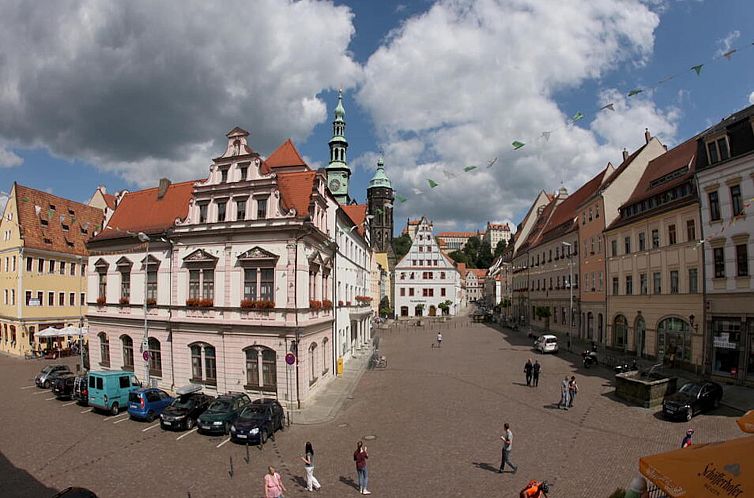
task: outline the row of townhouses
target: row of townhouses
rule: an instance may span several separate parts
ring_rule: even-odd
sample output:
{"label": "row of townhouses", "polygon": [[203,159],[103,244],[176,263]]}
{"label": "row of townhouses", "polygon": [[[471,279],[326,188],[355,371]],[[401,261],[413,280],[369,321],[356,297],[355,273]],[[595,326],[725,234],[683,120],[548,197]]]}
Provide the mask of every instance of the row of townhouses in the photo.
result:
{"label": "row of townhouses", "polygon": [[491,284],[493,303],[504,305],[504,315],[513,322],[596,343],[615,352],[634,355],[740,383],[754,384],[754,288],[750,269],[754,263],[753,214],[749,208],[754,198],[754,105],[736,113],[670,150],[645,130],[645,144],[631,154],[624,150],[620,165],[609,164],[572,194],[564,188],[553,194],[541,191],[518,227],[515,238],[489,272],[510,283],[509,295]]}

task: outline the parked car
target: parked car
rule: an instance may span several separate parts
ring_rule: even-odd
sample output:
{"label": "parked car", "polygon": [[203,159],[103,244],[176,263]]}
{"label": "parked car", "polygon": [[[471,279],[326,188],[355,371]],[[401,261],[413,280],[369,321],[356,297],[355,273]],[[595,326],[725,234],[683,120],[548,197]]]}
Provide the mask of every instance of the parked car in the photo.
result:
{"label": "parked car", "polygon": [[534,344],[534,349],[542,353],[558,353],[558,346],[557,337],[553,335],[546,334],[538,337]]}
{"label": "parked car", "polygon": [[720,384],[713,382],[704,382],[702,383],[689,383],[685,384],[675,393],[666,397],[663,402],[662,409],[663,417],[670,419],[681,419],[689,421],[695,415],[699,413],[717,408],[719,406],[723,396],[723,390]]}
{"label": "parked car", "polygon": [[126,371],[99,371],[88,373],[88,404],[93,407],[100,410],[108,411],[115,415],[119,413],[120,409],[128,406],[129,395],[131,391],[135,391],[141,388],[141,384],[137,378],[130,372]]}
{"label": "parked car", "polygon": [[54,381],[52,389],[53,394],[59,399],[68,399],[72,397],[73,393],[74,382],[76,377],[73,373],[68,374],[63,374],[56,378]]}
{"label": "parked car", "polygon": [[167,406],[171,404],[174,398],[164,391],[156,388],[143,388],[129,393],[128,412],[131,419],[145,420],[150,422],[157,418]]}
{"label": "parked car", "polygon": [[251,443],[264,445],[269,436],[274,436],[275,431],[284,429],[284,422],[285,416],[283,408],[277,400],[264,398],[259,400],[255,400],[252,404],[244,409],[236,420],[231,426],[230,430],[231,438],[234,442]]}
{"label": "parked car", "polygon": [[165,430],[172,429],[183,429],[190,430],[195,426],[198,418],[209,406],[215,398],[211,396],[199,392],[203,387],[199,385],[190,385],[176,390],[177,396],[168,407],[166,407],[160,415],[161,428]]}
{"label": "parked car", "polygon": [[48,389],[50,388],[55,378],[64,373],[68,374],[72,373],[67,365],[47,365],[35,378],[35,383],[37,387]]}
{"label": "parked car", "polygon": [[76,377],[74,381],[73,392],[73,398],[83,405],[88,405],[88,374],[84,374]]}
{"label": "parked car", "polygon": [[230,431],[230,427],[244,409],[251,404],[250,398],[244,393],[229,393],[220,396],[211,403],[205,412],[200,415],[197,421],[198,432],[203,433],[219,433],[228,434]]}

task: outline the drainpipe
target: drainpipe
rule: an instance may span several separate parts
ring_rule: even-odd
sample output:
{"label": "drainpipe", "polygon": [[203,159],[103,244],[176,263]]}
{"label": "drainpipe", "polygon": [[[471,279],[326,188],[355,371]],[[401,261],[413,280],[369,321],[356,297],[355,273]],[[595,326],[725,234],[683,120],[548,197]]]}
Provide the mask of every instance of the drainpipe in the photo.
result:
{"label": "drainpipe", "polygon": [[295,238],[294,269],[294,287],[295,331],[296,349],[295,353],[296,357],[295,369],[296,373],[296,393],[297,409],[301,409],[300,396],[300,388],[299,375],[300,369],[299,365],[300,339],[300,333],[298,319],[299,310],[298,305],[298,242],[306,236],[310,234],[312,225],[310,218],[307,216],[302,225],[306,228],[304,233]]}

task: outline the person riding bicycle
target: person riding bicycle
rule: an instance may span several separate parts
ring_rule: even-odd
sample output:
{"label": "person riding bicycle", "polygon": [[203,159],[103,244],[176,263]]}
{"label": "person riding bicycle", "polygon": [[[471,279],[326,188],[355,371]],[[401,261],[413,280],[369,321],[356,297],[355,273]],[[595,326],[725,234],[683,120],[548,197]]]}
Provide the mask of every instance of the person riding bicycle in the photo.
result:
{"label": "person riding bicycle", "polygon": [[545,481],[541,482],[534,480],[530,480],[526,487],[520,492],[520,498],[546,498],[546,493],[549,492],[549,486]]}

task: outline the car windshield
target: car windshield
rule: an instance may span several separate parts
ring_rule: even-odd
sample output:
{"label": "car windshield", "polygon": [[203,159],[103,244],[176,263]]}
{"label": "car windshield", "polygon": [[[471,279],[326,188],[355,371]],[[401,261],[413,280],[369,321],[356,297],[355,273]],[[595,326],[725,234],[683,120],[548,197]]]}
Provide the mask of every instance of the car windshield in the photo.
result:
{"label": "car windshield", "polygon": [[209,407],[208,410],[217,412],[230,411],[232,404],[230,400],[219,399],[214,401]]}
{"label": "car windshield", "polygon": [[246,419],[262,417],[264,416],[266,411],[264,407],[260,405],[253,405],[244,409],[239,417]]}
{"label": "car windshield", "polygon": [[694,397],[698,396],[699,393],[701,388],[699,385],[690,383],[683,385],[679,391],[680,392],[686,394],[690,396]]}
{"label": "car windshield", "polygon": [[182,409],[191,409],[194,405],[194,399],[189,396],[183,396],[175,399],[171,404],[172,407]]}
{"label": "car windshield", "polygon": [[42,371],[43,374],[48,373],[52,370],[53,367],[51,366],[46,366]]}

